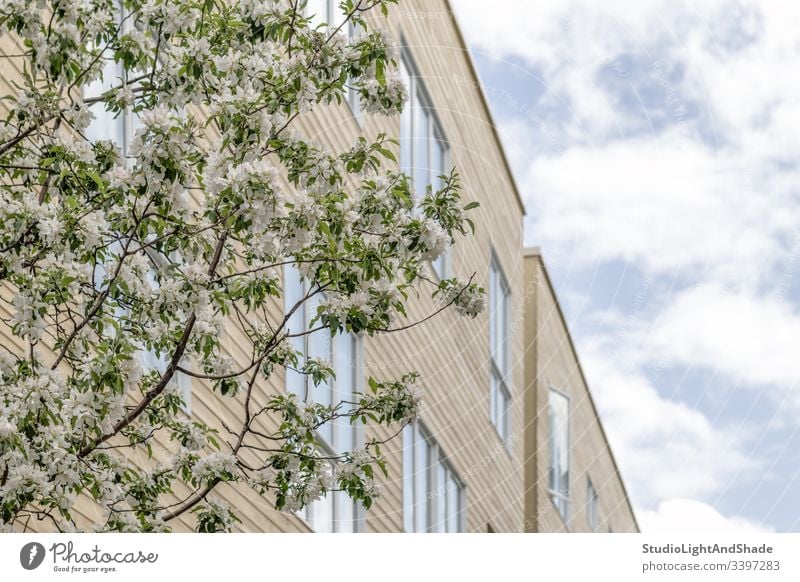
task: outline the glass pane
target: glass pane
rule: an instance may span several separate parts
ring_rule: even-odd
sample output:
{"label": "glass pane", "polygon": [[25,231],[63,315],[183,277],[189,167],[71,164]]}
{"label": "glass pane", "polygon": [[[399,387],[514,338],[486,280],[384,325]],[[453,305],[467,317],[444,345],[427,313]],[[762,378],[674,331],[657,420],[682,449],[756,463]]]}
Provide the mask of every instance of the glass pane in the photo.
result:
{"label": "glass pane", "polygon": [[442,142],[435,138],[431,142],[430,174],[429,182],[430,182],[435,190],[441,188],[442,182],[439,177],[444,173],[444,150]]}
{"label": "glass pane", "polygon": [[[87,138],[92,141],[103,140],[111,140],[125,153],[125,114],[116,115],[106,110],[104,103],[95,103],[88,108],[94,114],[94,118],[84,132]],[[83,90],[84,98],[90,98],[97,97],[121,83],[124,72],[122,65],[114,62],[112,50],[104,50],[102,57],[105,61],[101,78],[84,85]],[[122,22],[122,9],[119,2],[114,2],[114,8],[118,22]]]}
{"label": "glass pane", "polygon": [[[284,269],[284,308],[286,313],[292,310],[301,300],[303,296],[303,285],[298,269],[288,264]],[[286,369],[286,390],[296,394],[301,398],[305,398],[305,376],[293,370]],[[287,331],[292,334],[302,332],[305,328],[305,305],[301,305],[290,317],[287,326]],[[305,340],[302,336],[289,339],[293,348],[303,354],[305,353]],[[303,367],[302,355],[297,367]]]}
{"label": "glass pane", "polygon": [[592,482],[589,478],[587,481],[587,519],[589,527],[594,532],[597,528],[597,507],[598,497]]}
{"label": "glass pane", "polygon": [[[551,490],[565,499],[569,497],[569,442],[568,425],[569,405],[567,397],[551,389],[549,399],[550,450],[549,485]],[[562,511],[562,516],[565,516],[566,504],[559,506]]]}
{"label": "glass pane", "polygon": [[427,531],[429,522],[428,515],[428,483],[429,461],[429,446],[421,431],[417,430],[414,449],[415,451],[414,483],[415,499],[415,531],[419,532],[423,532]]}
{"label": "glass pane", "polygon": [[403,513],[404,531],[409,532],[414,531],[414,427],[408,424],[403,430],[403,503],[404,509]]}
{"label": "glass pane", "polygon": [[335,520],[333,526],[335,532],[344,533],[352,533],[356,530],[354,529],[355,519],[355,507],[354,503],[347,493],[342,491],[333,492],[328,495],[333,497],[335,513],[334,511]]}
{"label": "glass pane", "polygon": [[414,187],[417,194],[424,194],[429,183],[430,172],[429,151],[430,142],[429,137],[429,116],[422,103],[417,93],[414,98],[414,125],[413,136],[414,149],[413,170]]}
{"label": "glass pane", "polygon": [[447,490],[447,532],[458,532],[459,530],[460,509],[459,502],[459,489],[457,483],[453,477],[452,473],[448,473]]}
{"label": "glass pane", "polygon": [[434,523],[433,531],[438,532],[446,532],[447,512],[446,496],[447,480],[449,471],[443,463],[439,462],[436,467],[436,480],[433,497],[436,517]]}
{"label": "glass pane", "polygon": [[[335,374],[335,398],[333,403],[337,404],[344,401],[352,401],[355,387],[355,338],[347,332],[336,338],[334,370]],[[334,449],[338,454],[352,449],[355,445],[353,435],[354,429],[347,416],[334,420]],[[347,411],[350,407],[343,407],[342,411]]]}
{"label": "glass pane", "polygon": [[499,433],[503,439],[508,439],[508,409],[509,405],[508,398],[508,394],[502,382],[499,383],[498,398],[498,427]]}
{"label": "glass pane", "polygon": [[[400,170],[412,177],[413,159],[413,108],[414,100],[410,98],[405,105],[401,114],[400,125]],[[400,76],[410,95],[412,90],[412,82],[407,69],[402,59],[400,65]]]}
{"label": "glass pane", "polygon": [[[308,357],[321,359],[331,366],[332,362],[332,338],[328,329],[320,329],[307,336],[308,348]],[[306,382],[312,392],[314,402],[329,407],[332,403],[332,381],[328,379],[315,386],[311,377],[307,377]],[[318,307],[324,299],[323,295],[317,294],[309,299],[306,303],[306,325],[309,330],[321,326],[319,321],[313,321],[316,316]],[[317,432],[327,443],[331,445],[333,429],[332,424],[328,422],[319,427]]]}
{"label": "glass pane", "polygon": [[331,0],[308,0],[306,6],[306,10],[305,14],[309,17],[311,27],[315,28],[321,24],[327,22],[329,17],[328,14],[328,6]]}
{"label": "glass pane", "polygon": [[312,529],[318,533],[329,533],[333,532],[333,506],[332,497],[330,494],[319,499],[313,503],[310,510],[312,518],[311,521]]}
{"label": "glass pane", "polygon": [[497,362],[500,372],[504,378],[507,373],[507,321],[508,317],[507,304],[507,299],[504,288],[502,278],[498,276],[498,311],[497,316],[498,332],[498,347]]}
{"label": "glass pane", "polygon": [[490,398],[490,417],[493,424],[497,427],[497,392],[498,390],[496,373],[492,367],[491,375]]}
{"label": "glass pane", "polygon": [[447,253],[450,251],[446,251],[432,262],[432,266],[438,278],[441,280],[446,278],[446,263]]}
{"label": "glass pane", "polygon": [[[336,28],[343,23],[345,19],[345,15],[339,6],[339,0],[328,0],[329,7],[331,18],[330,24],[332,28]],[[347,28],[343,28],[341,32],[346,34],[350,37],[349,24]]]}
{"label": "glass pane", "polygon": [[[87,138],[92,141],[103,140],[109,140],[113,142],[124,152],[125,138],[124,115],[120,114],[115,117],[115,113],[107,111],[103,102],[90,105],[89,110],[94,114],[94,118],[84,132]],[[97,97],[114,86],[118,86],[123,73],[122,67],[113,62],[111,52],[107,50],[104,55],[106,62],[104,66],[102,78],[87,84],[84,88],[84,98]]]}
{"label": "glass pane", "polygon": [[490,265],[488,290],[489,294],[489,317],[490,339],[490,352],[492,357],[496,358],[496,345],[497,341],[496,324],[496,307],[497,297],[496,284],[497,274],[493,260]]}

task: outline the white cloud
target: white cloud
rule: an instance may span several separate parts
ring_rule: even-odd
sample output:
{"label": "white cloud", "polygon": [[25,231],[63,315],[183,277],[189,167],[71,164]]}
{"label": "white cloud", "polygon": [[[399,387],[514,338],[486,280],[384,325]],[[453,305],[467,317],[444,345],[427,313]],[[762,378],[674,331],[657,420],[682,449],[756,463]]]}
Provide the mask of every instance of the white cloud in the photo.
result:
{"label": "white cloud", "polygon": [[702,498],[711,496],[726,486],[733,477],[759,465],[747,456],[743,436],[735,431],[713,425],[704,414],[685,405],[660,396],[650,379],[643,372],[629,367],[622,352],[615,354],[614,347],[594,341],[583,347],[582,358],[614,452],[637,507],[652,507],[662,499],[679,497]]}
{"label": "white cloud", "polygon": [[[587,264],[597,261],[627,260],[650,272],[695,276],[699,272],[728,284],[749,285],[788,258],[790,240],[800,219],[800,140],[800,106],[794,98],[800,91],[800,76],[790,74],[800,56],[796,29],[786,24],[800,9],[796,3],[723,0],[643,2],[628,0],[601,3],[588,0],[527,2],[523,0],[505,0],[503,9],[486,11],[480,3],[455,1],[456,11],[470,44],[498,58],[517,58],[528,62],[547,89],[541,99],[530,105],[550,134],[520,114],[504,121],[503,132],[529,209],[528,224],[534,243],[561,251],[564,244],[575,243],[576,259]],[[641,96],[656,83],[657,98],[622,103],[606,81],[610,79]],[[668,129],[647,130],[646,118],[666,120]],[[625,56],[642,65],[643,70],[629,69]],[[653,78],[656,62],[665,72],[664,78]],[[693,108],[698,111],[696,119],[686,113]]]}
{"label": "white cloud", "polygon": [[[453,0],[457,16],[471,46],[498,59],[517,58],[540,70],[547,89],[544,103],[566,102],[571,106],[572,118],[568,120],[575,135],[593,140],[626,126],[627,108],[618,108],[598,84],[599,75],[613,73],[627,80],[629,71],[618,68],[620,56],[635,55],[651,65],[660,62],[666,67],[680,67],[686,71],[674,88],[682,99],[695,99],[708,109],[716,131],[747,131],[763,123],[770,111],[792,101],[800,86],[800,78],[792,72],[798,55],[796,23],[800,13],[800,5],[790,1],[761,2],[757,0],[670,0],[597,2],[593,0],[505,0],[489,11],[483,4],[469,0]],[[796,143],[789,131],[784,132],[785,146]]]}
{"label": "white cloud", "polygon": [[786,242],[800,221],[800,212],[787,203],[790,193],[780,190],[774,180],[755,178],[739,155],[712,150],[676,131],[659,136],[627,139],[595,148],[575,146],[556,156],[535,158],[527,174],[522,176],[533,233],[544,247],[575,243],[576,258],[584,264],[616,259],[629,261],[652,273],[671,273],[681,276],[702,274],[728,282],[753,283],[765,269],[768,273],[781,259],[786,260],[789,253]]}
{"label": "white cloud", "polygon": [[645,533],[670,532],[681,531],[740,533],[766,533],[774,530],[740,517],[728,517],[723,515],[706,503],[689,499],[670,499],[661,502],[656,510],[648,511],[639,511],[637,515],[641,530]]}
{"label": "white cloud", "polygon": [[800,369],[797,362],[796,347],[800,345],[800,315],[794,306],[777,296],[758,297],[738,292],[729,292],[714,283],[690,288],[678,294],[653,325],[652,330],[635,341],[645,346],[651,363],[660,361],[706,367],[752,385],[771,384],[788,388],[800,388]]}

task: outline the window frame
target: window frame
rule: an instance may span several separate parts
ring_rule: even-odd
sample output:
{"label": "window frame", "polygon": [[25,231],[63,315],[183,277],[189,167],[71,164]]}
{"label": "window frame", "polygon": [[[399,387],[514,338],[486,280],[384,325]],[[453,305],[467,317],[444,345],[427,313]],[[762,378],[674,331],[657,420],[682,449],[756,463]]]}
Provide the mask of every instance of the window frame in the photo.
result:
{"label": "window frame", "polygon": [[[409,48],[404,38],[400,59],[401,77],[408,80],[408,100],[401,115],[399,139],[402,143],[404,123],[401,116],[408,110],[410,131],[411,131],[409,152],[410,158],[408,165],[403,158],[403,147],[401,142],[399,164],[401,171],[408,167],[407,173],[410,177],[415,201],[423,195],[429,185],[435,189],[440,175],[446,175],[452,163],[451,148],[445,131],[432,99]],[[424,138],[427,145],[428,180],[423,188],[418,188],[414,178],[418,170],[416,159],[417,141],[422,139],[417,133],[417,101],[419,101],[420,107],[428,116]],[[431,269],[440,281],[447,278],[451,275],[451,248],[450,247],[436,260],[430,262]],[[434,175],[435,169],[429,166],[436,145],[441,146],[441,170]]]}
{"label": "window frame", "polygon": [[[403,428],[402,471],[403,497],[403,530],[408,533],[466,533],[466,505],[467,487],[456,471],[452,463],[432,434],[420,420],[408,424]],[[451,492],[455,492],[456,510],[452,511],[449,506]],[[425,450],[425,458],[421,460],[417,452]],[[422,504],[418,503],[420,495],[425,497]]]}
{"label": "window frame", "polygon": [[[548,389],[548,441],[549,445],[548,464],[548,480],[547,484],[548,496],[561,517],[564,523],[568,527],[570,522],[571,496],[571,415],[571,398],[569,394],[550,385]],[[550,412],[551,399],[554,395],[565,400],[567,408],[565,424],[565,439],[567,474],[566,485],[566,493],[554,490],[550,478],[552,472],[552,463],[554,456],[554,428]]]}
{"label": "window frame", "polygon": [[[512,391],[509,385],[510,367],[510,356],[511,290],[504,272],[496,253],[492,250],[490,254],[489,277],[489,308],[490,396],[489,409],[490,419],[499,437],[506,447],[510,449]],[[504,338],[498,338],[497,292],[502,293],[502,303],[503,313],[498,315],[503,319],[502,328]],[[502,361],[498,361],[498,356],[502,357]]]}
{"label": "window frame", "polygon": [[[127,108],[115,114],[105,108],[105,104],[101,101],[89,107],[94,115],[92,122],[107,126],[113,124],[120,123],[120,143],[117,144],[124,160],[129,163],[127,157],[130,144],[136,130],[135,123],[138,117],[134,112]],[[82,99],[98,96],[107,91],[121,79],[125,78],[126,72],[122,64],[109,59],[103,69],[109,66],[115,77],[107,78],[104,69],[103,78],[80,86]],[[176,370],[171,381],[176,382],[183,398],[182,411],[191,416],[192,404],[192,381],[191,377]],[[142,347],[137,353],[141,366],[154,369],[163,374],[168,364],[167,360],[162,356],[156,355],[154,351]],[[153,266],[148,273],[148,281],[152,289],[157,283],[155,269],[170,260],[170,259],[148,249],[143,250]],[[115,2],[118,15],[119,32],[123,35],[131,30],[132,25],[128,18],[127,11],[120,1]],[[87,95],[87,89],[97,82],[100,88],[97,95]],[[109,49],[104,48],[102,55]]]}
{"label": "window frame", "polygon": [[[352,520],[339,519],[336,514],[344,509],[341,505],[342,496],[346,497],[348,493],[341,491],[328,491],[324,497],[307,505],[295,514],[313,531],[321,533],[358,533],[363,531],[365,518],[364,509],[352,499],[347,510],[352,512]],[[362,335],[343,333],[330,338],[330,358],[332,367],[336,372],[338,355],[337,344],[341,350],[342,338],[346,337],[352,344],[352,394],[362,392],[364,387],[364,343]],[[339,442],[336,423],[329,424],[330,436],[315,432],[325,454],[333,456],[352,450],[362,445],[364,441],[363,426],[359,423],[349,424],[349,444]],[[286,264],[283,271],[284,315],[295,305],[287,305],[287,271],[292,268],[297,275],[300,286],[300,298],[308,294],[308,284],[294,265]],[[304,384],[300,392],[289,387],[290,377],[288,369],[284,379],[284,390],[288,393],[296,394],[303,402],[313,396],[314,386],[309,386],[310,378],[303,374]],[[293,315],[300,313],[303,323],[303,330],[307,331],[315,314],[309,308],[309,299],[305,298]],[[331,403],[338,400],[340,389],[337,378],[331,378],[327,388]],[[314,514],[322,508],[330,512],[329,522],[319,522]],[[303,342],[303,358],[309,357],[309,340],[311,333],[298,338]],[[318,523],[326,523],[331,529],[320,529]],[[323,329],[315,333],[328,334],[327,330]],[[287,326],[287,331],[292,332],[291,328]],[[341,524],[348,524],[345,529]]]}
{"label": "window frame", "polygon": [[599,494],[593,483],[591,477],[587,476],[587,505],[586,507],[587,523],[592,532],[597,532],[599,525]]}
{"label": "window frame", "polygon": [[[187,415],[191,415],[192,408],[193,386],[192,378],[188,375],[176,370],[173,375],[172,379],[177,385],[181,393],[183,401],[182,409]],[[156,268],[162,266],[168,262],[177,260],[174,256],[167,257],[151,249],[144,249],[145,253],[152,264],[151,268],[148,272],[148,282],[153,290],[157,288],[155,285],[161,286],[157,278]],[[163,374],[169,364],[169,360],[165,357],[167,354],[159,356],[152,350],[143,347],[138,352],[142,365],[153,364],[153,368]],[[184,366],[188,367],[184,361]]]}
{"label": "window frame", "polygon": [[[94,115],[94,119],[90,123],[89,128],[94,122],[101,123],[101,116],[109,116],[105,125],[116,122],[118,118],[122,117],[121,130],[121,142],[119,146],[123,158],[127,159],[129,144],[133,136],[133,112],[126,108],[115,115],[105,108],[105,104],[101,101],[87,107]],[[81,96],[83,100],[89,97],[98,97],[110,89],[118,79],[126,78],[126,72],[122,63],[115,62],[112,58],[104,64],[103,78],[89,83],[82,83],[81,88]],[[127,11],[120,0],[114,2],[118,17],[119,33],[124,34],[130,31],[132,26],[127,17]],[[100,90],[97,95],[87,95],[87,88],[95,83],[99,83]],[[110,65],[116,75],[113,79],[107,79],[105,70]],[[106,61],[105,53],[110,50],[105,46],[100,57]],[[97,110],[93,110],[95,106]]]}
{"label": "window frame", "polygon": [[[330,30],[332,30],[344,22],[344,14],[339,9],[339,4],[337,0],[321,0],[325,5],[325,10],[326,14],[322,17],[316,13],[312,16],[309,9],[309,2],[306,3],[303,9],[313,28],[324,25]],[[360,96],[358,91],[351,83],[352,79],[348,79],[346,89],[345,101],[349,108],[353,118],[360,130],[362,130],[364,125],[364,111],[361,105]],[[347,28],[345,32],[348,41],[352,41],[357,31],[358,27],[350,20],[347,24]]]}

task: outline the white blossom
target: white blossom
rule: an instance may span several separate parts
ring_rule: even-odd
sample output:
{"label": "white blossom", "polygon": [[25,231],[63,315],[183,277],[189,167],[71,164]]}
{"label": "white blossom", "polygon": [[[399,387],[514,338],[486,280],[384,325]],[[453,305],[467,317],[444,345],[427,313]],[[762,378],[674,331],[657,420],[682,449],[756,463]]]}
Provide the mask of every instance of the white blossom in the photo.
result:
{"label": "white blossom", "polygon": [[215,452],[203,457],[195,463],[192,469],[194,475],[200,482],[207,482],[220,477],[226,474],[235,474],[237,471],[237,461],[236,456],[219,452]]}
{"label": "white blossom", "polygon": [[[8,349],[0,349],[0,474],[4,474],[2,531],[35,508],[48,507],[59,529],[71,530],[71,507],[89,497],[100,509],[97,531],[160,531],[173,527],[167,507],[192,519],[200,531],[230,530],[237,518],[225,505],[210,499],[194,508],[177,503],[173,493],[232,479],[273,497],[282,510],[297,511],[336,488],[338,478],[352,480],[350,493],[365,501],[378,493],[364,469],[375,460],[366,449],[332,455],[320,435],[332,415],[365,415],[384,425],[406,422],[417,416],[421,395],[411,376],[385,383],[347,405],[284,394],[268,397],[261,387],[275,382],[288,367],[323,384],[331,378],[331,361],[304,352],[305,340],[286,337],[297,325],[273,314],[282,301],[285,269],[298,269],[304,290],[313,291],[315,326],[332,326],[316,333],[377,333],[405,314],[408,300],[427,291],[471,317],[483,307],[482,292],[474,286],[430,284],[423,269],[465,232],[457,188],[448,186],[416,206],[407,181],[394,172],[390,140],[383,136],[335,149],[314,141],[295,120],[298,115],[337,101],[354,86],[368,112],[397,115],[408,95],[398,75],[396,45],[387,34],[370,30],[377,18],[366,18],[355,38],[309,29],[305,18],[286,18],[291,5],[277,0],[210,3],[201,12],[196,2],[144,0],[119,24],[118,3],[75,0],[48,11],[43,1],[6,0],[0,30],[18,38],[25,52],[18,63],[32,74],[20,79],[0,127],[3,162],[0,175],[0,278],[9,291],[9,313],[4,323]],[[217,432],[184,411],[176,374],[192,379],[193,388],[229,396],[233,425]],[[257,462],[240,458],[236,434],[246,446],[259,442],[256,430],[265,430],[274,449]],[[112,129],[125,118],[133,121],[116,143],[95,138],[97,128]],[[147,459],[156,440],[169,462],[161,466]],[[78,97],[87,82],[102,86],[88,104]],[[245,394],[256,423],[245,424]]]}

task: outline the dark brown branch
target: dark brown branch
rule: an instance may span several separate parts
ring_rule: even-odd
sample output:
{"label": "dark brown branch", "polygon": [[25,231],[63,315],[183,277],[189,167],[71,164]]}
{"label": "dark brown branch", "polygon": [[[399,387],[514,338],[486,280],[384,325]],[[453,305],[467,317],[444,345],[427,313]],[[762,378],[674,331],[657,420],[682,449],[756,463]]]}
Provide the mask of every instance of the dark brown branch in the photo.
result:
{"label": "dark brown branch", "polygon": [[[156,397],[162,393],[174,375],[191,336],[196,319],[196,315],[192,313],[188,319],[181,337],[167,367],[156,386],[150,389],[137,406],[115,425],[110,432],[97,438],[79,451],[78,456],[82,458],[88,455],[99,445],[113,437],[126,427],[143,413]],[[225,243],[227,239],[227,230],[220,237],[208,271],[208,276],[214,276],[216,269],[221,258]]]}

